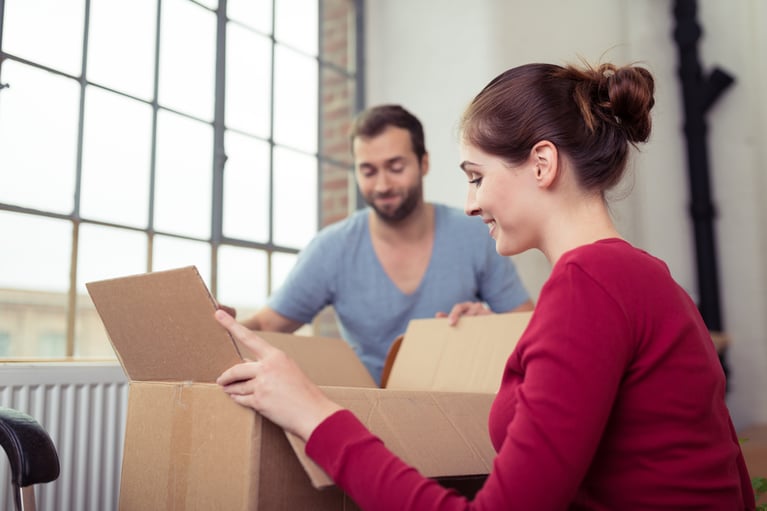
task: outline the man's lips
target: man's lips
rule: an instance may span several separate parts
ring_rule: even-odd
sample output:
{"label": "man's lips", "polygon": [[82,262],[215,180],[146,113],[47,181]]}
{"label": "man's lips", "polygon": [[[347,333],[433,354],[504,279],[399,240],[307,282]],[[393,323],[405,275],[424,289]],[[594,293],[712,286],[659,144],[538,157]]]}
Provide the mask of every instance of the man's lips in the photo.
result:
{"label": "man's lips", "polygon": [[398,200],[398,196],[396,195],[386,195],[384,196],[377,196],[374,200],[376,201],[374,202],[382,203],[386,204],[394,202]]}

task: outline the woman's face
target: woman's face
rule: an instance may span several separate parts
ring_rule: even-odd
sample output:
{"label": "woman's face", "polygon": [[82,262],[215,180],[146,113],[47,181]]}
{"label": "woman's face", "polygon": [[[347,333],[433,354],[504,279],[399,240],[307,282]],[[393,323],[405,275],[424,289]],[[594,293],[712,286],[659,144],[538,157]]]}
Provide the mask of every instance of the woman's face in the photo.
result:
{"label": "woman's face", "polygon": [[532,160],[517,166],[512,166],[499,157],[491,155],[472,145],[464,142],[460,146],[461,166],[469,181],[469,187],[465,210],[468,215],[479,216],[488,227],[490,236],[496,241],[496,251],[503,256],[513,255],[538,246],[537,239],[537,224],[539,216],[534,204],[537,193],[535,174],[535,166]]}

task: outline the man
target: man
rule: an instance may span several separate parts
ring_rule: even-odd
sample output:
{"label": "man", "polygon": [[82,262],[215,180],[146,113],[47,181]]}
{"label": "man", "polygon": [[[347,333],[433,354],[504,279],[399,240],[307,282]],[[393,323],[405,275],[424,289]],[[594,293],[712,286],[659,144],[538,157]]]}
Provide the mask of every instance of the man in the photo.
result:
{"label": "man", "polygon": [[389,347],[396,337],[404,332],[411,318],[448,317],[453,324],[459,316],[532,309],[532,304],[510,259],[499,256],[485,226],[478,219],[467,217],[462,210],[424,202],[422,183],[429,167],[422,126],[417,118],[398,105],[382,105],[364,111],[356,118],[351,135],[357,185],[369,208],[358,211],[346,219],[323,229],[299,255],[295,266],[281,287],[274,292],[266,306],[240,323],[254,330],[292,332],[313,319],[327,304],[334,307],[342,336],[354,349],[378,383]]}

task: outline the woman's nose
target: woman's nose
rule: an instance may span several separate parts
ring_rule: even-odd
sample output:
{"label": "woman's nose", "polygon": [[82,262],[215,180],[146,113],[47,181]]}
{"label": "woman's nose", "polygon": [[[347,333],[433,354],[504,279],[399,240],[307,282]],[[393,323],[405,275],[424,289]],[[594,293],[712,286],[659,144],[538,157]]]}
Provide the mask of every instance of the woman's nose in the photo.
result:
{"label": "woman's nose", "polygon": [[464,209],[465,213],[469,216],[475,216],[479,215],[481,210],[477,204],[474,191],[470,188],[465,202]]}

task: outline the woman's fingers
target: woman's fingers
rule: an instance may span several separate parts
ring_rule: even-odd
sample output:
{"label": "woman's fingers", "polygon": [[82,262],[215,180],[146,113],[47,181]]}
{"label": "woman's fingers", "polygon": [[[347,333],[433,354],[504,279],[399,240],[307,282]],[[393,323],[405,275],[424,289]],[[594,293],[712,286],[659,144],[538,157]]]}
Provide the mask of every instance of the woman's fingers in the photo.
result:
{"label": "woman's fingers", "polygon": [[258,362],[245,362],[233,366],[226,370],[217,378],[216,383],[221,386],[234,388],[233,385],[239,383],[243,384],[252,379],[256,378],[257,374]]}
{"label": "woman's fingers", "polygon": [[227,329],[234,339],[246,345],[258,360],[267,354],[271,347],[267,342],[259,337],[246,327],[238,322],[224,310],[218,309],[215,313],[215,317],[222,326]]}

